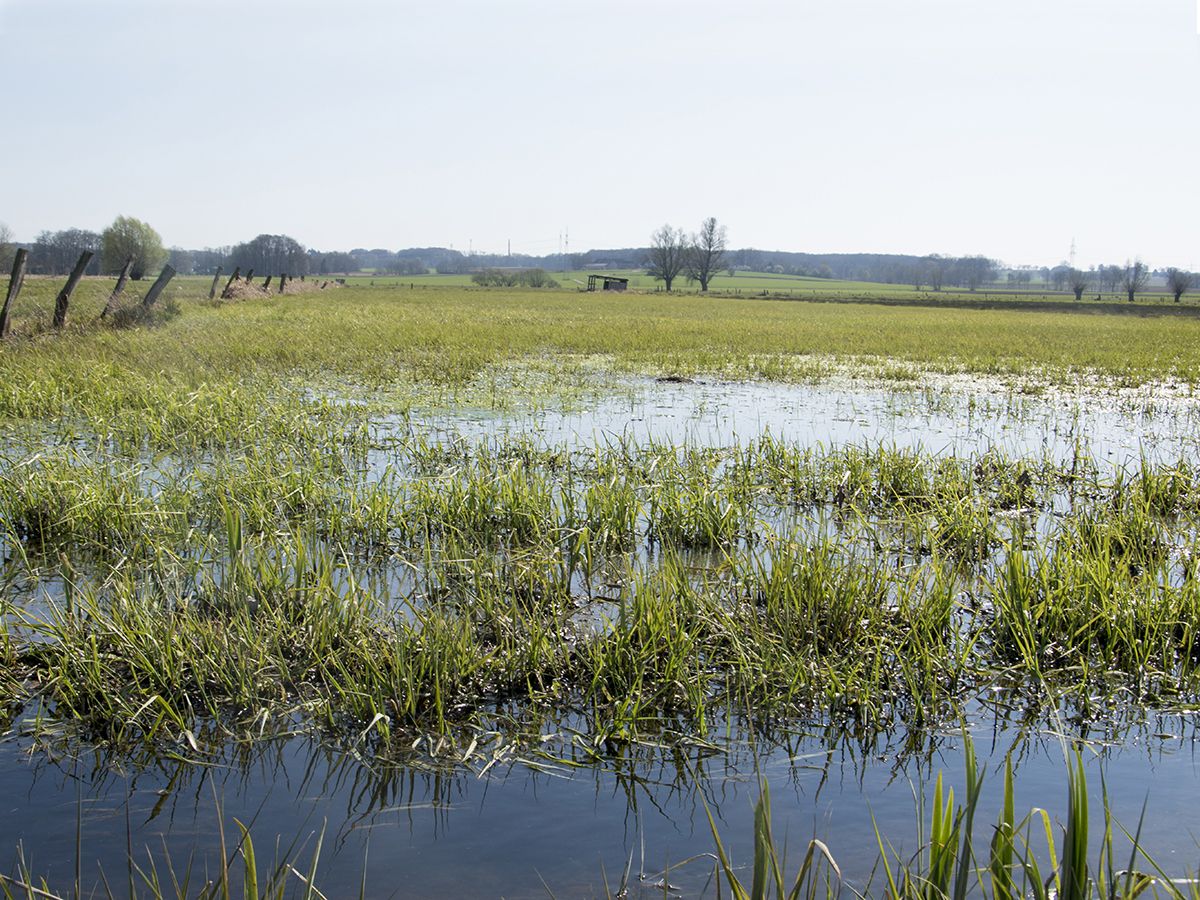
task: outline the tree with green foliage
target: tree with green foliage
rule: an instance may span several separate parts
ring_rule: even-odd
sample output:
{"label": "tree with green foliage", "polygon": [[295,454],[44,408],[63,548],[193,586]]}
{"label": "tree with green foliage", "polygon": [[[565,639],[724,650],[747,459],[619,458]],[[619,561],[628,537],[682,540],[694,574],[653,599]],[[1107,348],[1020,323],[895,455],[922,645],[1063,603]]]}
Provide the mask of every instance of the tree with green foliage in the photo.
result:
{"label": "tree with green foliage", "polygon": [[161,237],[150,225],[132,217],[118,216],[101,235],[101,253],[104,272],[112,274],[119,272],[130,257],[133,261],[129,276],[134,280],[139,280],[165,263],[168,257],[168,251],[164,249]]}

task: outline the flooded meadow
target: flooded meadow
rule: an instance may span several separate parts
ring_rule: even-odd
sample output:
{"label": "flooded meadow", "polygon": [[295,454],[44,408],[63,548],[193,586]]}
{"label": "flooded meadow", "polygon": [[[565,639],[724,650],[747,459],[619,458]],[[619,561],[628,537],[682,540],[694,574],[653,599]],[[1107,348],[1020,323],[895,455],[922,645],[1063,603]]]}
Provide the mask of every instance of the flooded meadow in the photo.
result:
{"label": "flooded meadow", "polygon": [[[468,896],[715,896],[772,868],[805,896],[1190,896],[1200,860],[1188,810],[1200,782],[1194,754],[1200,694],[1200,472],[1194,451],[1200,407],[1193,377],[1130,377],[1129,372],[796,357],[757,361],[725,351],[651,366],[644,359],[519,351],[488,361],[435,335],[393,372],[381,346],[304,369],[299,346],[325,307],[211,307],[149,332],[73,336],[74,350],[32,343],[4,359],[0,393],[0,702],[0,852],[11,893],[182,895]],[[218,337],[233,319],[256,319],[262,359]]]}
{"label": "flooded meadow", "polygon": [[1194,560],[1200,488],[1191,460],[1200,402],[1184,388],[1035,390],[998,380],[929,377],[917,383],[842,378],[812,384],[612,377],[601,395],[529,405],[389,408],[365,395],[280,398],[257,441],[158,441],[142,429],[10,428],[2,487],[10,709],[0,787],[14,869],[71,886],[78,857],[84,892],[191,866],[195,885],[211,879],[247,825],[261,866],[274,855],[300,873],[313,861],[326,895],[473,896],[716,895],[713,819],[734,860],[753,858],[753,809],[764,779],[771,789],[774,829],[799,851],[815,837],[831,848],[842,891],[884,893],[879,835],[899,860],[920,856],[919,812],[938,772],[961,783],[968,739],[986,772],[980,818],[994,818],[1005,757],[1013,759],[1017,802],[1065,816],[1069,754],[1081,746],[1093,793],[1104,783],[1112,816],[1132,831],[1146,805],[1139,843],[1168,876],[1186,877],[1196,866],[1195,835],[1177,826],[1199,781],[1193,753],[1199,595]]}

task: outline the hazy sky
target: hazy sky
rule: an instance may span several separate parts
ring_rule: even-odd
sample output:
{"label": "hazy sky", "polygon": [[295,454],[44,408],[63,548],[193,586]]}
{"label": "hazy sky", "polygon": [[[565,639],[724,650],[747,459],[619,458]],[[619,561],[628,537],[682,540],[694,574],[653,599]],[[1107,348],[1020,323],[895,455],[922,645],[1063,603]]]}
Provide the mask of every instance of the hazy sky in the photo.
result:
{"label": "hazy sky", "polygon": [[1197,0],[590,0],[451,0],[396,2],[277,0],[0,0],[0,217],[25,241],[44,228],[102,228],[118,213],[147,219],[170,244],[195,247],[233,243],[276,231],[321,249],[438,245],[487,251],[553,252],[566,226],[572,248],[645,245],[652,229],[666,221],[692,230],[709,214],[727,225],[732,245],[810,251],[985,253],[1012,263],[1053,264],[1066,257],[1074,236],[1082,265],[1140,256],[1153,265],[1200,267],[1200,39]]}

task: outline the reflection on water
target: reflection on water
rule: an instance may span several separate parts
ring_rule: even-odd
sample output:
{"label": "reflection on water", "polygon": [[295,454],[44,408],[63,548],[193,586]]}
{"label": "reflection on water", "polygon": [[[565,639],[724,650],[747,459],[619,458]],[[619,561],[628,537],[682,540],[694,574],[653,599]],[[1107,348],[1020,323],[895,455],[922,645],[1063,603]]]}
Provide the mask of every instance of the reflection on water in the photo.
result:
{"label": "reflection on water", "polygon": [[[704,808],[712,809],[728,849],[742,862],[751,859],[752,806],[758,794],[756,771],[771,784],[776,833],[800,853],[813,835],[829,843],[850,887],[866,888],[877,853],[875,823],[903,856],[916,852],[914,789],[927,795],[934,774],[943,769],[951,784],[962,785],[962,734],[950,731],[856,737],[849,733],[773,735],[724,755],[684,754],[645,748],[627,748],[598,766],[576,767],[545,761],[538,768],[493,766],[486,773],[432,770],[426,765],[387,768],[300,737],[226,749],[216,757],[199,758],[188,748],[154,757],[110,757],[95,747],[58,755],[10,738],[0,749],[0,843],[32,851],[35,870],[61,886],[73,880],[77,813],[82,821],[85,887],[100,887],[99,865],[114,886],[126,877],[127,847],[144,863],[147,849],[180,865],[194,853],[194,871],[212,870],[219,855],[218,808],[231,844],[236,838],[235,818],[251,827],[260,860],[270,859],[275,841],[305,868],[323,832],[318,882],[330,897],[357,893],[365,869],[369,896],[542,897],[547,884],[560,897],[603,895],[603,872],[615,885],[632,856],[632,874],[654,876],[671,865],[713,849]],[[1133,830],[1144,802],[1148,803],[1142,838],[1168,872],[1183,874],[1200,865],[1193,801],[1200,779],[1194,748],[1197,732],[1190,716],[1167,716],[1086,736],[1085,755],[1097,818],[1102,771],[1117,820]],[[1058,818],[1065,810],[1064,748],[1052,731],[1028,732],[1009,712],[978,707],[967,724],[988,775],[978,822],[995,821],[1004,754],[1011,751],[1016,765],[1018,811],[1041,805]],[[684,896],[712,895],[710,858],[672,869],[667,880]],[[646,897],[655,895],[653,876],[642,886]]]}
{"label": "reflection on water", "polygon": [[[0,855],[24,847],[33,871],[64,890],[74,879],[77,836],[83,843],[84,892],[101,888],[101,868],[119,895],[131,846],[137,862],[165,851],[179,867],[194,853],[193,872],[211,871],[220,848],[220,821],[232,842],[236,819],[252,827],[260,860],[269,860],[275,846],[306,864],[324,832],[317,882],[330,897],[357,893],[365,870],[368,896],[525,897],[603,895],[603,872],[614,885],[632,858],[632,873],[647,873],[644,894],[661,897],[657,873],[713,847],[704,808],[712,809],[733,858],[748,861],[758,773],[771,783],[776,835],[787,836],[796,860],[811,836],[828,842],[850,886],[864,891],[878,855],[875,824],[905,857],[915,853],[914,790],[923,794],[939,768],[961,786],[963,736],[957,731],[855,735],[847,732],[788,734],[774,730],[750,744],[752,729],[730,722],[727,754],[618,746],[601,763],[580,765],[548,730],[544,759],[446,771],[418,761],[390,767],[303,736],[225,748],[215,757],[200,757],[187,745],[140,759],[81,745],[71,750],[11,735],[0,746]],[[1080,451],[1118,466],[1191,457],[1200,403],[1188,397],[1024,395],[1007,388],[952,385],[896,390],[851,383],[821,386],[635,381],[630,389],[573,411],[432,413],[376,423],[372,464],[381,471],[396,461],[387,446],[395,428],[428,430],[476,442],[526,434],[549,446],[666,443],[726,447],[770,433],[784,441],[805,445],[879,444],[963,456],[994,450],[1066,463]],[[1101,771],[1118,820],[1133,830],[1145,801],[1143,840],[1167,872],[1180,875],[1200,867],[1193,800],[1200,785],[1194,750],[1197,732],[1190,712],[1125,722],[1137,712],[1114,710],[1112,724],[1091,708],[1084,737],[1094,812],[1100,810]],[[966,722],[989,773],[978,822],[995,820],[1003,756],[1011,750],[1017,767],[1017,811],[1040,805],[1061,816],[1066,797],[1062,744],[1038,712],[1022,723],[1019,712],[999,703],[973,706]],[[371,595],[405,596],[422,586],[420,560],[389,559],[335,576],[367,587]],[[34,609],[38,597],[63,597],[62,577],[31,581],[27,564],[4,571],[3,592],[14,605]],[[683,895],[713,894],[711,861],[701,859],[671,870],[666,879]],[[620,578],[601,571],[593,582],[571,581],[570,590],[591,600],[578,617],[598,629],[614,610],[595,587]],[[811,531],[842,537],[829,518],[817,517]],[[640,547],[628,569],[653,563]]]}

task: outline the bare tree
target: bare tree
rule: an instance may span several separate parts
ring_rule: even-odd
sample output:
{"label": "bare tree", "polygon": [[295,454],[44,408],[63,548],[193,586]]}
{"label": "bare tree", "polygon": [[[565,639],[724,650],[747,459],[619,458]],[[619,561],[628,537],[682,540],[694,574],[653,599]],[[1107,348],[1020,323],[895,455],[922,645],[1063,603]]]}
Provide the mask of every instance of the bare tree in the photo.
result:
{"label": "bare tree", "polygon": [[908,267],[908,280],[912,282],[915,290],[920,291],[926,280],[926,265],[924,260],[917,260]]}
{"label": "bare tree", "polygon": [[306,248],[294,239],[286,235],[260,234],[250,241],[233,247],[230,253],[230,261],[233,265],[273,273],[306,274],[308,270],[308,257]]}
{"label": "bare tree", "polygon": [[685,266],[688,248],[687,236],[682,229],[675,229],[667,223],[652,233],[652,243],[647,256],[647,273],[656,279],[664,282],[666,291],[671,292],[673,282]]}
{"label": "bare tree", "polygon": [[83,229],[71,228],[55,232],[43,231],[36,236],[29,255],[29,270],[31,274],[45,274],[64,275],[69,273],[80,255],[85,251],[93,254],[92,260],[85,274],[94,275],[100,273],[101,234]]}
{"label": "bare tree", "polygon": [[995,276],[996,264],[991,260],[982,256],[964,257],[956,261],[952,267],[958,283],[972,291],[976,291],[979,287]]}
{"label": "bare tree", "polygon": [[1070,268],[1066,277],[1066,282],[1075,295],[1076,301],[1081,301],[1083,293],[1091,284],[1091,274],[1075,268]]}
{"label": "bare tree", "polygon": [[1144,290],[1149,281],[1150,275],[1148,267],[1139,259],[1131,263],[1127,262],[1123,270],[1120,283],[1122,290],[1126,292],[1129,302],[1134,302],[1136,293]]}
{"label": "bare tree", "polygon": [[1102,290],[1106,292],[1115,292],[1120,284],[1124,271],[1123,267],[1116,265],[1101,265],[1097,271],[1098,277]]}
{"label": "bare tree", "polygon": [[1190,272],[1172,267],[1166,270],[1167,286],[1174,296],[1174,301],[1178,303],[1182,295],[1194,286],[1196,276]]}
{"label": "bare tree", "polygon": [[938,254],[932,254],[923,259],[927,279],[931,288],[936,292],[940,292],[944,282],[948,263],[947,259]]}
{"label": "bare tree", "polygon": [[702,292],[706,292],[711,279],[722,267],[727,245],[726,228],[718,225],[714,216],[703,220],[699,234],[694,235],[687,249],[685,267],[688,279],[699,281]]}
{"label": "bare tree", "polygon": [[1066,265],[1060,265],[1048,270],[1047,279],[1054,291],[1062,291],[1068,284],[1074,270]]}

